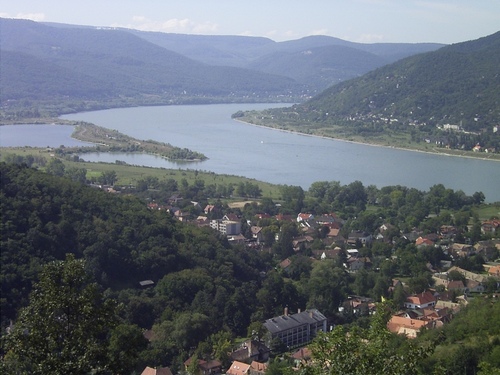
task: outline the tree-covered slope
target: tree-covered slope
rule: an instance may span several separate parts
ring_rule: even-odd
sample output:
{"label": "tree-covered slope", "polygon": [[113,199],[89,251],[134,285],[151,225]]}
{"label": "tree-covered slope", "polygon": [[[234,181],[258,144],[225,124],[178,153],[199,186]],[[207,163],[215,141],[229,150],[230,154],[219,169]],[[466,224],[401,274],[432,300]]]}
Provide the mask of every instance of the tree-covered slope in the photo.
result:
{"label": "tree-covered slope", "polygon": [[[1,261],[1,310],[2,326],[15,317],[20,307],[25,305],[33,282],[37,280],[42,265],[54,260],[63,260],[67,252],[85,260],[92,276],[103,287],[116,292],[127,289],[138,291],[140,280],[153,280],[169,296],[161,298],[163,305],[179,311],[189,306],[199,291],[203,291],[208,299],[215,299],[215,293],[223,291],[228,298],[246,282],[258,280],[262,265],[256,252],[243,249],[236,251],[210,228],[198,228],[180,223],[164,211],[152,211],[147,208],[145,202],[133,197],[115,195],[26,167],[0,163]],[[140,314],[131,320],[148,329],[155,319]],[[223,316],[211,317],[215,329],[222,325]],[[172,285],[177,280],[181,280],[182,274],[187,277],[184,284]],[[246,329],[248,317],[237,323]],[[209,309],[204,305],[204,313],[209,315]],[[220,315],[220,308],[213,315]]]}
{"label": "tree-covered slope", "polygon": [[153,43],[198,61],[214,65],[224,65],[242,67],[260,71],[289,77],[307,85],[311,91],[319,92],[332,85],[344,80],[359,76],[373,69],[411,55],[435,50],[442,47],[442,44],[430,43],[377,43],[369,44],[349,42],[341,39],[327,36],[310,36],[290,41],[276,42],[266,38],[258,37],[193,35],[143,32],[135,30],[128,31]]}
{"label": "tree-covered slope", "polygon": [[361,122],[374,122],[385,119],[407,124],[462,124],[465,129],[477,130],[487,125],[496,125],[500,118],[500,38],[499,32],[477,40],[444,47],[440,50],[407,58],[393,64],[380,68],[361,77],[331,87],[302,106],[295,106],[293,111],[300,113],[300,118],[327,124],[340,122],[354,124]]}
{"label": "tree-covered slope", "polygon": [[[259,97],[265,99],[269,96],[299,94],[301,86],[289,78],[238,68],[215,67],[189,59],[124,31],[87,28],[67,28],[53,27],[25,20],[0,19],[0,25],[2,36],[0,44],[2,55],[11,52],[8,58],[2,62],[2,71],[21,74],[2,79],[2,101],[14,99],[8,95],[15,92],[17,97],[32,98],[38,87],[42,86],[50,98],[58,95],[62,91],[70,94],[68,99],[79,99],[91,96],[96,99],[129,96],[154,95],[166,98],[199,97]],[[37,72],[33,73],[32,69],[20,73],[14,66],[25,62],[28,55],[32,59],[32,63],[41,61]],[[24,81],[22,93],[19,87],[13,87],[18,79]],[[61,71],[65,72],[56,85],[53,81]],[[74,85],[82,86],[79,90],[71,90]],[[22,58],[12,52],[24,54]],[[53,92],[49,89],[53,87],[59,87]],[[35,74],[32,81],[30,74]],[[82,89],[91,86],[90,90]]]}
{"label": "tree-covered slope", "polygon": [[258,70],[272,74],[280,74],[280,72],[286,72],[285,74],[299,82],[306,84],[320,91],[347,79],[359,76],[375,68],[387,64],[387,61],[383,58],[374,54],[345,46],[332,45],[320,47],[308,48],[303,50],[290,52],[282,51],[272,53],[264,56],[249,64],[252,69]]}

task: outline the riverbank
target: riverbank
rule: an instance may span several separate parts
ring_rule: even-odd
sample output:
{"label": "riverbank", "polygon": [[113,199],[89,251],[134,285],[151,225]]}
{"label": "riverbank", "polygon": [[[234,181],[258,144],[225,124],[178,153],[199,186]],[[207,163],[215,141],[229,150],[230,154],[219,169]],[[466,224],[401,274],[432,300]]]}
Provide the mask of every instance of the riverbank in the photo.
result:
{"label": "riverbank", "polygon": [[[276,127],[257,124],[237,118],[233,118],[233,120],[244,124],[288,133],[298,135],[338,141],[369,146],[386,148],[407,151],[417,152],[429,154],[433,154],[443,156],[449,156],[474,159],[500,162],[500,154],[491,154],[479,153],[471,151],[466,151],[432,147],[431,151],[419,148],[404,147],[398,146],[392,146],[375,142],[372,140],[357,141],[340,137],[326,136],[325,135],[305,133],[294,130],[284,129]],[[489,155],[486,157],[483,155]]]}
{"label": "riverbank", "polygon": [[187,149],[173,146],[167,143],[158,142],[151,140],[139,140],[116,131],[85,122],[62,120],[64,119],[52,119],[55,121],[46,121],[42,122],[40,118],[37,122],[8,124],[11,125],[35,125],[73,126],[75,128],[70,138],[83,142],[89,143],[89,146],[72,146],[60,148],[60,154],[82,154],[96,152],[116,152],[143,153],[161,157],[171,161],[199,162],[208,159],[204,154]]}

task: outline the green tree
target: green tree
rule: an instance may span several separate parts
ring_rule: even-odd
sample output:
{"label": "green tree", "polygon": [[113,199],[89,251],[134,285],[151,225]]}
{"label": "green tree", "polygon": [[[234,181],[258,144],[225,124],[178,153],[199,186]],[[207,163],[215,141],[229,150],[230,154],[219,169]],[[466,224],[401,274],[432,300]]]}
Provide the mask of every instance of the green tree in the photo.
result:
{"label": "green tree", "polygon": [[143,334],[142,330],[137,325],[121,324],[114,328],[111,334],[109,342],[109,355],[111,367],[114,373],[122,374],[129,373],[137,367],[138,361],[141,351],[146,349],[147,345],[147,341]]}
{"label": "green tree", "polygon": [[58,159],[52,159],[48,164],[46,168],[46,172],[53,175],[61,177],[65,174],[65,167],[62,161]]}
{"label": "green tree", "polygon": [[308,306],[316,308],[326,315],[330,316],[336,313],[340,304],[346,296],[347,292],[347,288],[348,276],[344,270],[336,266],[335,261],[327,259],[321,262],[317,262],[312,269],[310,278],[307,287],[309,297]]}
{"label": "green tree", "polygon": [[378,313],[372,319],[370,328],[364,329],[356,327],[348,332],[344,326],[338,326],[332,331],[328,333],[320,333],[310,346],[312,353],[313,361],[305,368],[305,373],[310,375],[323,374],[335,375],[340,374],[344,375],[371,374],[404,375],[417,374],[419,362],[430,355],[435,347],[434,343],[424,346],[418,346],[412,343],[408,339],[404,339],[403,345],[393,345],[394,336],[385,328],[387,319],[386,308],[384,304],[380,304],[377,309]]}
{"label": "green tree", "polygon": [[41,272],[40,281],[36,284],[30,297],[30,304],[22,310],[12,333],[8,336],[6,345],[7,353],[5,360],[8,364],[11,359],[16,363],[15,373],[46,374],[87,374],[91,372],[98,373],[105,370],[109,367],[107,356],[107,338],[109,331],[116,323],[116,306],[109,300],[104,300],[97,284],[91,282],[85,270],[85,263],[68,254],[65,261],[58,261],[47,264]]}

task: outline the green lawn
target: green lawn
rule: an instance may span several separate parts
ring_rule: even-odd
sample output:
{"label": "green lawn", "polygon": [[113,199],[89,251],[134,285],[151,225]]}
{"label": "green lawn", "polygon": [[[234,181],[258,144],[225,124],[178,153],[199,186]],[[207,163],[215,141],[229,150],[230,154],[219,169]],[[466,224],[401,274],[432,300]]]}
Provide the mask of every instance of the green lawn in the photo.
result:
{"label": "green lawn", "polygon": [[480,208],[476,209],[476,213],[477,213],[480,220],[487,220],[493,217],[497,217],[500,218],[500,202],[493,203],[495,204],[482,205]]}

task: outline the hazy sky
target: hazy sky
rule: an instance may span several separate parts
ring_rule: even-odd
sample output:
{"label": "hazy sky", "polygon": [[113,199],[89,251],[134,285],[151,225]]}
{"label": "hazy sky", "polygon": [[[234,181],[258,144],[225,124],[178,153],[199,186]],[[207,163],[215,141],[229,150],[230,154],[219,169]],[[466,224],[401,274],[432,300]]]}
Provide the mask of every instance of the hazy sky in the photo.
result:
{"label": "hazy sky", "polygon": [[295,39],[310,35],[327,35],[357,42],[428,42],[453,43],[479,38],[500,30],[500,0],[283,0],[83,0],[0,0],[0,17],[24,18],[40,21],[85,25],[125,27],[149,31],[197,34],[264,36],[277,41]]}

